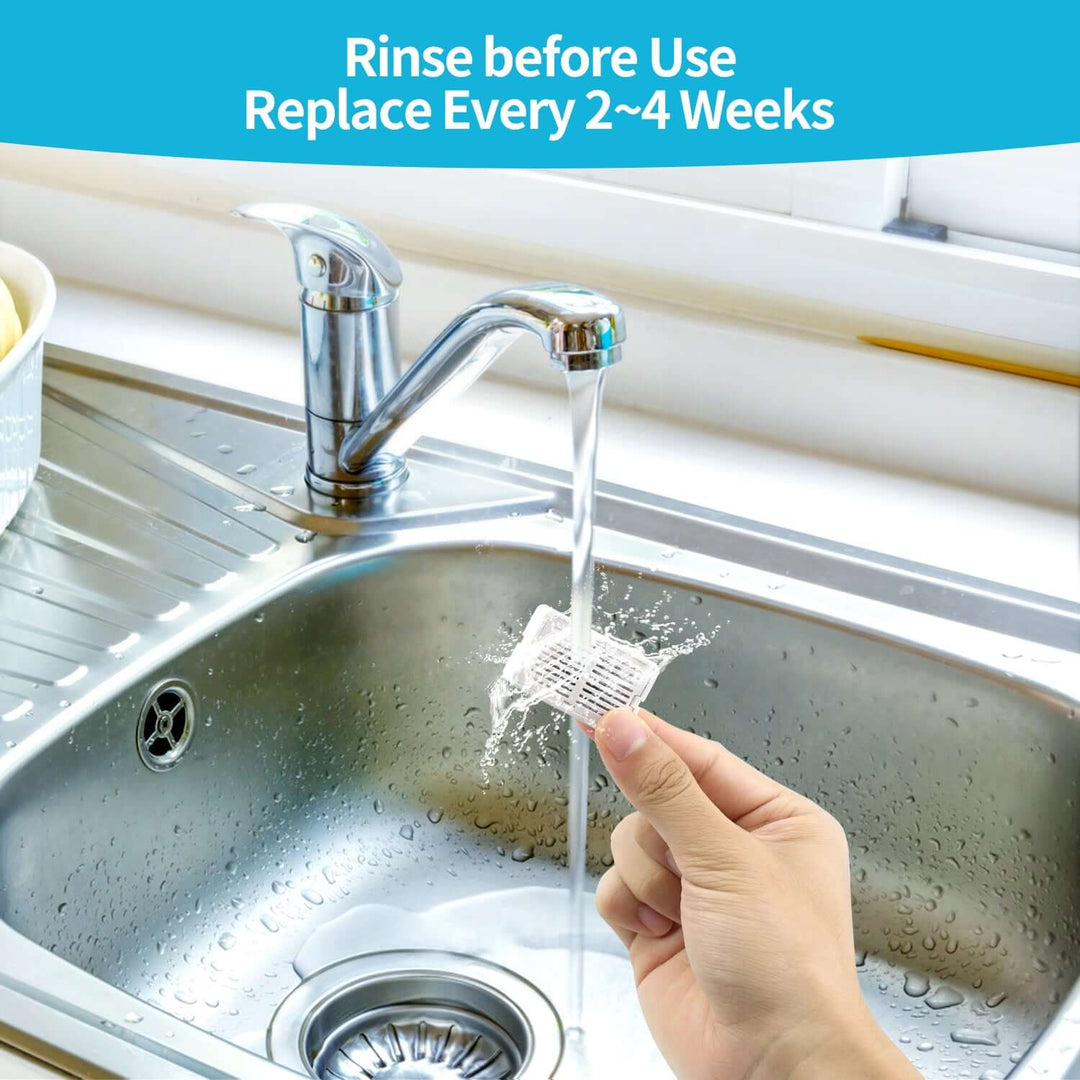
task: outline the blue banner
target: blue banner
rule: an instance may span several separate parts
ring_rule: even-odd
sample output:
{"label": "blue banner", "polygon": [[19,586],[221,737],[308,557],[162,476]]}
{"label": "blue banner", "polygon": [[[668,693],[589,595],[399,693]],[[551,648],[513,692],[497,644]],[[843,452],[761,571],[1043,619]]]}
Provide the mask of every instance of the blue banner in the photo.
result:
{"label": "blue banner", "polygon": [[901,6],[858,3],[628,4],[446,4],[232,5],[194,0],[181,7],[10,4],[0,19],[0,141],[121,152],[271,161],[427,166],[544,167],[680,166],[905,156],[1069,142],[1080,139],[1075,90],[1080,3],[1031,2],[1006,14],[992,5],[913,1]]}

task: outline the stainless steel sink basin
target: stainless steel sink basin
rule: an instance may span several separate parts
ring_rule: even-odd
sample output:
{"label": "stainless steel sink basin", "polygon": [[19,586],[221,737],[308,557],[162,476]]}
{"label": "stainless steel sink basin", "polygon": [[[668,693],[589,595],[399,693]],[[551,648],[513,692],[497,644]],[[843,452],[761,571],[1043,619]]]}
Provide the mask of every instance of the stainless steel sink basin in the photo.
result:
{"label": "stainless steel sink basin", "polygon": [[[402,948],[478,951],[559,1001],[549,968],[522,971],[491,921],[452,941],[424,911],[498,894],[488,920],[513,920],[514,889],[559,888],[565,851],[565,743],[550,716],[538,715],[539,735],[513,734],[484,769],[488,690],[501,652],[538,602],[562,603],[568,588],[565,476],[435,443],[418,450],[404,500],[354,517],[302,489],[302,422],[287,409],[174,379],[151,388],[131,369],[70,355],[55,356],[48,372],[44,466],[34,496],[0,545],[0,744],[0,865],[0,1033],[70,1065],[128,1075],[285,1075],[265,1059],[270,1022],[288,995],[325,963]],[[1080,612],[1074,606],[608,487],[600,493],[601,605],[620,633],[688,643],[662,675],[648,704],[663,716],[714,738],[833,811],[851,836],[857,945],[864,991],[880,1021],[928,1077],[1080,1075],[1080,855],[1080,722],[1077,717]],[[591,794],[590,871],[602,872],[610,830],[627,807],[600,770]],[[660,1076],[619,1065],[620,1048],[600,1046],[594,1076]]]}

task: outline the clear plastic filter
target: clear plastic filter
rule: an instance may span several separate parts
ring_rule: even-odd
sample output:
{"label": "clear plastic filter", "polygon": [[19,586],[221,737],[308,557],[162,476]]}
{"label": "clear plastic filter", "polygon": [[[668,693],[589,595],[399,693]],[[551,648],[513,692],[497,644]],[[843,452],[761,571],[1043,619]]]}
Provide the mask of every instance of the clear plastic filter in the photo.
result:
{"label": "clear plastic filter", "polygon": [[573,718],[594,727],[603,715],[613,709],[623,707],[635,709],[649,693],[660,671],[659,664],[638,647],[594,630],[590,651],[583,661],[574,659],[572,652],[570,617],[542,604],[533,612],[522,638],[505,665],[502,678],[532,701],[542,701]]}

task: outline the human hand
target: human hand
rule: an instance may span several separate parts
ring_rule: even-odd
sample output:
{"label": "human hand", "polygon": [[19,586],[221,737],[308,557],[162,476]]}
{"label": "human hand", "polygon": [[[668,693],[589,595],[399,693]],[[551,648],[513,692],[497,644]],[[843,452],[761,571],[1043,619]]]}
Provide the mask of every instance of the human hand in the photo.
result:
{"label": "human hand", "polygon": [[611,777],[637,810],[618,824],[611,838],[614,863],[598,884],[596,908],[628,947],[643,1013],[658,1046],[679,1080],[806,1080],[865,1077],[869,1080],[909,1080],[920,1075],[876,1024],[863,999],[856,977],[846,837],[837,821],[817,805],[764,775],[719,745],[668,724],[648,712],[619,709],[604,716],[593,735]]}

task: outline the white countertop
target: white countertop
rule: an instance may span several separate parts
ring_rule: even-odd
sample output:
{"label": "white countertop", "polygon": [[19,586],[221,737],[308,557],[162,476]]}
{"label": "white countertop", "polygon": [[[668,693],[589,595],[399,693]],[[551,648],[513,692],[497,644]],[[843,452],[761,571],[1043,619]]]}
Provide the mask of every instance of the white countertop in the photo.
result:
{"label": "white countertop", "polygon": [[71,1074],[61,1071],[28,1056],[15,1049],[4,1045],[0,1045],[0,1076],[6,1080],[29,1080],[40,1077],[65,1077]]}

